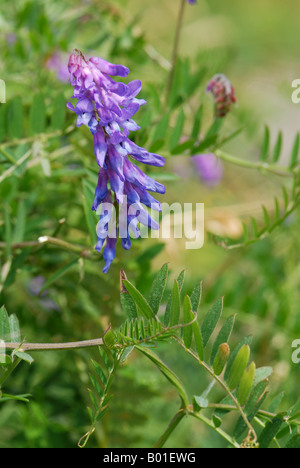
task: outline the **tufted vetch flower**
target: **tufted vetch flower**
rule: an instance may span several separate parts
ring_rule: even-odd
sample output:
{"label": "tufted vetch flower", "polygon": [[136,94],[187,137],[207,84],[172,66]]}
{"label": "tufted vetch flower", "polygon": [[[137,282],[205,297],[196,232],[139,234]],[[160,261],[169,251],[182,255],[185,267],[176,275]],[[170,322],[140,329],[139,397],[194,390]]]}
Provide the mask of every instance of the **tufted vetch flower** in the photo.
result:
{"label": "tufted vetch flower", "polygon": [[70,57],[68,66],[74,91],[72,98],[77,98],[76,106],[69,102],[66,106],[77,115],[77,126],[87,125],[93,136],[94,142],[94,152],[99,169],[98,182],[95,191],[95,197],[92,209],[101,216],[97,227],[97,241],[96,250],[103,251],[105,266],[103,270],[106,274],[116,254],[117,237],[121,238],[123,248],[128,250],[131,246],[131,239],[140,237],[139,223],[153,229],[159,229],[159,225],[150,217],[147,207],[161,212],[161,205],[149,192],[165,194],[165,187],[147,175],[138,167],[138,163],[160,167],[165,163],[163,156],[152,153],[134,143],[129,137],[130,133],[141,129],[132,118],[141,107],[147,102],[137,97],[141,89],[141,82],[137,80],[132,81],[127,84],[115,81],[112,77],[117,76],[123,78],[128,77],[129,69],[122,65],[116,65],[98,57],[91,57],[88,61],[79,50],[75,50]]}

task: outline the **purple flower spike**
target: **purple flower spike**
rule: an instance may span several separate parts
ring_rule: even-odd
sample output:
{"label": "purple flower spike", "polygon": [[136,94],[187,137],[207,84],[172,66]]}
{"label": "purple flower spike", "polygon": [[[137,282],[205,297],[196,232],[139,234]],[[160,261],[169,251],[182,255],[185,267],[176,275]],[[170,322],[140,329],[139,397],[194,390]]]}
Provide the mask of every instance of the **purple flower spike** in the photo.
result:
{"label": "purple flower spike", "polygon": [[212,187],[218,185],[222,179],[223,175],[223,166],[220,160],[212,153],[202,154],[192,157],[195,165],[198,172],[205,184]]}
{"label": "purple flower spike", "polygon": [[[123,248],[127,250],[131,247],[131,237],[136,238],[140,237],[138,225],[142,224],[152,229],[159,229],[158,223],[152,220],[144,206],[160,212],[161,208],[160,202],[147,192],[165,193],[165,187],[145,174],[142,170],[128,158],[134,159],[139,163],[160,167],[165,164],[164,157],[149,152],[145,149],[137,145],[129,139],[129,133],[140,129],[132,117],[146,101],[137,98],[142,86],[140,80],[135,80],[126,84],[114,81],[112,76],[127,77],[129,70],[126,66],[112,64],[99,57],[91,57],[88,61],[79,50],[71,54],[68,67],[71,83],[74,88],[73,98],[77,99],[76,105],[68,103],[66,107],[77,114],[77,126],[86,125],[90,130],[94,139],[94,150],[99,170],[98,182],[95,192],[95,197],[92,209],[100,214],[100,220],[97,226],[97,251],[103,250],[105,265],[103,272],[107,273],[116,255],[117,236],[121,238]],[[119,204],[118,217],[114,222],[114,208]]]}

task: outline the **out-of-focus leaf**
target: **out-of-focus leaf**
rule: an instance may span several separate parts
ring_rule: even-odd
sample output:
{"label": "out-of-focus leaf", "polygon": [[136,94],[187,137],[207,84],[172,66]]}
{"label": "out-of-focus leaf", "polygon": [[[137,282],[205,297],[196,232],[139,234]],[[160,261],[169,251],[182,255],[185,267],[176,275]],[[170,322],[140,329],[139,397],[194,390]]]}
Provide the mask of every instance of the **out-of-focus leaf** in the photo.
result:
{"label": "out-of-focus leaf", "polygon": [[11,101],[9,105],[8,114],[8,130],[9,136],[13,139],[21,138],[23,131],[23,108],[21,99],[17,96],[15,96]]}
{"label": "out-of-focus leaf", "polygon": [[31,133],[36,134],[43,133],[45,129],[46,110],[44,98],[42,94],[38,92],[34,95],[32,105],[30,111],[29,121],[30,125]]}
{"label": "out-of-focus leaf", "polygon": [[61,94],[59,94],[55,96],[53,103],[53,109],[51,117],[51,128],[55,130],[61,130],[63,127],[65,122],[66,112],[66,102],[64,96]]}
{"label": "out-of-focus leaf", "polygon": [[265,126],[264,136],[262,145],[261,149],[260,158],[261,161],[265,161],[268,157],[269,153],[270,137],[270,131],[268,127],[269,126]]}
{"label": "out-of-focus leaf", "polygon": [[78,263],[78,258],[75,259],[62,267],[46,280],[41,289],[39,293],[40,295],[44,291],[51,285],[61,278]]}
{"label": "out-of-focus leaf", "polygon": [[165,376],[169,381],[177,390],[185,406],[187,407],[189,403],[189,399],[181,382],[172,370],[170,370],[160,358],[151,350],[139,345],[135,347],[149,358],[158,368]]}
{"label": "out-of-focus leaf", "polygon": [[273,162],[276,163],[277,163],[279,159],[281,154],[283,138],[282,136],[282,132],[279,132],[275,145],[273,155]]}
{"label": "out-of-focus leaf", "polygon": [[297,163],[298,159],[300,144],[300,135],[299,132],[296,136],[294,141],[290,159],[290,167],[291,169],[295,167]]}
{"label": "out-of-focus leaf", "polygon": [[171,150],[177,146],[181,137],[183,130],[185,119],[184,111],[181,109],[178,116],[176,123],[171,135],[170,140],[170,146]]}

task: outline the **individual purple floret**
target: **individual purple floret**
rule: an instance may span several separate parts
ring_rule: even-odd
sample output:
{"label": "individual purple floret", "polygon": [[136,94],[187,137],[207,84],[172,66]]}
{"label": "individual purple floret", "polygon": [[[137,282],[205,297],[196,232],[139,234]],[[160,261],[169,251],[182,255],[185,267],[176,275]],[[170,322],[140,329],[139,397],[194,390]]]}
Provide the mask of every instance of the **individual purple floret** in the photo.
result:
{"label": "individual purple floret", "polygon": [[223,166],[220,160],[212,153],[204,154],[197,155],[192,157],[197,170],[205,184],[212,187],[217,185],[222,180],[223,174]]}
{"label": "individual purple floret", "polygon": [[[123,248],[130,249],[131,245],[131,237],[138,238],[140,234],[138,222],[152,229],[159,229],[157,223],[151,219],[144,206],[149,207],[157,211],[161,211],[161,204],[147,192],[165,193],[165,187],[145,174],[132,160],[148,165],[162,167],[165,162],[163,157],[149,152],[129,139],[129,133],[140,128],[133,119],[134,115],[146,101],[136,98],[141,89],[141,82],[137,79],[126,84],[114,81],[111,76],[127,77],[129,69],[122,65],[117,65],[110,63],[99,57],[92,57],[87,61],[80,51],[76,50],[70,56],[68,68],[71,76],[71,83],[74,87],[74,93],[72,97],[77,99],[76,105],[68,103],[67,107],[77,114],[77,126],[86,125],[90,130],[94,139],[94,150],[99,170],[98,182],[95,192],[95,197],[92,209],[101,215],[97,228],[97,240],[96,250],[100,251],[104,246],[103,257],[105,261],[104,274],[108,271],[111,264],[116,255],[117,236],[121,238]],[[118,213],[114,229],[113,218],[116,206]]]}
{"label": "individual purple floret", "polygon": [[64,83],[68,82],[70,77],[68,69],[68,56],[58,51],[58,52],[53,53],[47,60],[45,65],[46,67],[47,68],[56,72],[56,76],[58,80]]}

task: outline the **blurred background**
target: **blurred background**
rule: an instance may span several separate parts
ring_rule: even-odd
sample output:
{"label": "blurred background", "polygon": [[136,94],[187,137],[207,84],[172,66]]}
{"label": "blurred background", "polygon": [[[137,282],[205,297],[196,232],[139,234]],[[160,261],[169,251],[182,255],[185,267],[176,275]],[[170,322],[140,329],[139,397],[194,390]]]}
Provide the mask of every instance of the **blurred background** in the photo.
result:
{"label": "blurred background", "polygon": [[[0,106],[0,140],[2,148],[18,160],[34,144],[33,158],[0,184],[0,255],[2,267],[9,261],[9,273],[1,282],[0,303],[19,318],[23,335],[27,341],[48,342],[98,338],[111,322],[116,327],[123,321],[119,300],[119,270],[124,267],[129,279],[147,295],[154,273],[167,261],[173,278],[186,268],[185,292],[190,292],[198,280],[204,280],[203,314],[218,297],[225,296],[224,318],[238,312],[233,342],[252,334],[256,364],[274,366],[271,392],[285,391],[285,407],[297,399],[300,367],[291,362],[291,342],[300,337],[299,213],[295,213],[271,236],[246,249],[226,250],[214,244],[213,235],[236,239],[242,235],[242,221],[248,223],[252,216],[261,222],[263,204],[272,212],[276,195],[281,197],[281,187],[285,180],[223,163],[221,172],[214,184],[208,184],[192,159],[184,154],[169,156],[163,146],[158,152],[167,156],[166,168],[156,176],[167,186],[166,202],[205,203],[205,244],[201,250],[186,250],[182,239],[145,240],[136,243],[129,253],[118,249],[117,258],[108,275],[102,275],[102,261],[81,260],[75,265],[72,253],[50,248],[5,248],[4,243],[28,242],[45,235],[52,235],[88,247],[93,247],[93,228],[98,220],[90,213],[93,186],[97,171],[91,138],[87,129],[74,130],[74,117],[65,107],[73,92],[67,81],[66,63],[73,48],[130,67],[130,79],[142,79],[142,95],[148,103],[135,120],[142,125],[141,138],[147,149],[147,131],[153,136],[156,127],[149,123],[164,116],[163,103],[180,0],[84,0],[2,0],[0,10],[0,78],[6,82],[6,103]],[[251,2],[199,0],[197,6],[186,5],[179,57],[199,79],[194,81],[192,93],[183,105],[187,117],[183,131],[188,135],[193,125],[196,112],[203,104],[203,132],[210,128],[213,111],[212,97],[204,91],[214,73],[224,73],[235,87],[238,103],[223,124],[224,131],[230,133],[243,126],[243,131],[223,148],[237,156],[254,161],[258,158],[265,125],[269,126],[273,146],[279,131],[283,131],[282,165],[299,129],[300,106],[291,102],[292,81],[300,77],[300,64],[298,58],[299,0],[255,0]],[[6,392],[33,394],[28,404],[17,402],[0,403],[0,447],[73,447],[88,428],[88,393],[91,351],[66,352],[34,354],[35,362],[29,367],[23,363],[7,384]],[[152,445],[165,429],[178,405],[176,394],[148,362],[133,354],[120,371],[113,387],[114,400],[109,412],[89,443],[95,447],[147,447]],[[161,344],[159,354],[181,378],[192,394],[200,395],[209,381],[181,351]],[[197,422],[186,419],[168,442],[168,447],[220,447],[225,442]],[[33,107],[43,108],[44,120],[35,123]],[[7,168],[0,154],[0,178]],[[63,128],[67,130],[63,138],[55,134]],[[64,274],[54,276],[66,266]],[[230,427],[234,422],[229,418],[226,424]]]}

